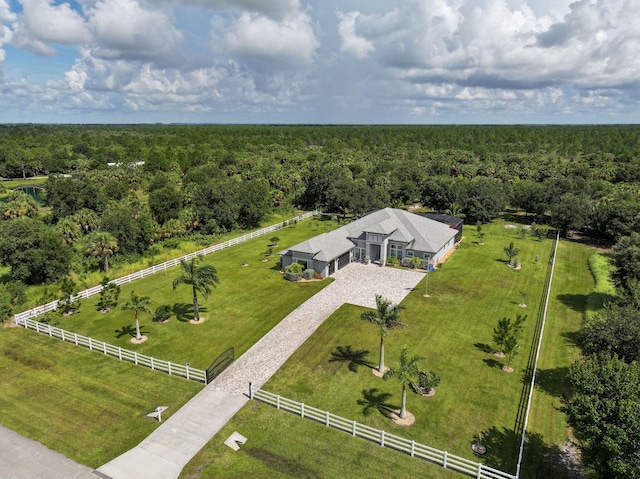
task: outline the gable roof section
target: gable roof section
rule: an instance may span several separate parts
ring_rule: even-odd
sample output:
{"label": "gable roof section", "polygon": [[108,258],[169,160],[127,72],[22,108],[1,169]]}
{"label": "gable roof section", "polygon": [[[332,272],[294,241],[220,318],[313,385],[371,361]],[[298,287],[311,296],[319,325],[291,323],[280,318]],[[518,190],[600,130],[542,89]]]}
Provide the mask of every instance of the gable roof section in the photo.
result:
{"label": "gable roof section", "polygon": [[389,235],[389,240],[405,243],[409,249],[426,252],[437,253],[456,235],[457,231],[442,223],[399,209],[386,208],[372,213],[361,218],[331,232],[322,234],[294,246],[279,253],[283,255],[292,252],[311,254],[315,260],[324,261],[329,261],[351,250],[355,245],[349,238],[357,238],[364,239],[367,233]]}

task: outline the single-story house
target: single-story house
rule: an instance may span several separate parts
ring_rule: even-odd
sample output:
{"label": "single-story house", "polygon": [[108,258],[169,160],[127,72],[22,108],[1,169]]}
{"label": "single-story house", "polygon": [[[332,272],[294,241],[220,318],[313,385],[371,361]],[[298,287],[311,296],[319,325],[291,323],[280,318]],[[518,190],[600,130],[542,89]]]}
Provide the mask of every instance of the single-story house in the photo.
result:
{"label": "single-story house", "polygon": [[386,208],[367,215],[331,232],[322,234],[280,252],[283,268],[297,261],[307,268],[312,269],[326,277],[353,261],[379,261],[383,266],[389,256],[394,256],[401,260],[406,257],[417,257],[428,260],[434,265],[455,245],[457,230],[437,221],[399,209]]}
{"label": "single-story house", "polygon": [[464,220],[455,216],[445,214],[435,213],[416,213],[427,218],[446,224],[452,228],[456,229],[458,232],[456,236],[456,243],[462,240],[462,233],[464,222]]}

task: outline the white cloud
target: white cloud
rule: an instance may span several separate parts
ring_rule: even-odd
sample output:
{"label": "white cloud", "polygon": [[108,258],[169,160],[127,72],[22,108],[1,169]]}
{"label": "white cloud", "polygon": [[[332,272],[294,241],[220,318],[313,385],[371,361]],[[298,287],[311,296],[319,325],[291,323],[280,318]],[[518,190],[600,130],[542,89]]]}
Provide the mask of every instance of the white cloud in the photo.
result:
{"label": "white cloud", "polygon": [[137,0],[99,0],[94,7],[89,10],[88,15],[91,27],[94,32],[97,45],[94,52],[98,57],[109,58],[154,59],[160,62],[165,56],[177,53],[183,39],[183,34],[176,28],[166,12],[149,8],[144,8]]}
{"label": "white cloud", "polygon": [[372,42],[364,38],[357,35],[355,31],[355,24],[357,17],[361,14],[358,12],[351,12],[347,13],[337,12],[337,15],[340,21],[338,25],[338,31],[341,41],[341,51],[349,53],[356,57],[361,59],[367,57],[371,51],[375,49]]}
{"label": "white cloud", "polygon": [[11,10],[7,0],[0,0],[0,63],[4,61],[6,53],[2,47],[6,44],[10,43],[12,39],[13,33],[8,25],[12,24],[16,19],[16,15]]}
{"label": "white cloud", "polygon": [[233,23],[231,30],[227,32],[225,40],[228,50],[233,54],[294,66],[306,65],[312,62],[315,51],[319,44],[314,31],[310,16],[302,12],[297,12],[286,16],[281,20],[276,20],[256,13],[244,12]]}
{"label": "white cloud", "polygon": [[23,11],[18,17],[15,27],[13,42],[17,47],[27,49],[37,54],[48,56],[58,53],[50,44],[74,45],[85,44],[91,40],[91,35],[84,20],[80,14],[71,8],[69,2],[55,5],[53,0],[21,0]]}

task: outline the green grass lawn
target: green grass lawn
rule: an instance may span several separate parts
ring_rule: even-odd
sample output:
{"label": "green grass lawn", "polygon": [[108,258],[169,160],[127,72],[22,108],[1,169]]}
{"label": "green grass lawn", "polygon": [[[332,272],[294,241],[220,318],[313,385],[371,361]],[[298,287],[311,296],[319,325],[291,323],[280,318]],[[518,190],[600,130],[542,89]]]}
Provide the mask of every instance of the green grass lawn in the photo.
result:
{"label": "green grass lawn", "polygon": [[[546,268],[553,243],[549,240],[517,239],[515,230],[506,228],[502,221],[486,226],[485,245],[478,245],[469,229],[458,250],[439,271],[429,275],[429,299],[423,298],[424,280],[402,303],[407,307],[402,317],[409,325],[408,329],[391,332],[386,341],[386,364],[392,366],[396,363],[401,345],[409,345],[410,353],[425,356],[424,366],[438,374],[442,380],[435,397],[425,398],[409,393],[407,408],[418,418],[412,427],[405,428],[395,425],[378,412],[366,416],[364,406],[384,393],[393,395],[385,401],[393,406],[400,406],[400,385],[374,378],[369,370],[378,360],[378,338],[376,329],[358,318],[365,308],[346,305],[329,318],[266,385],[264,389],[369,425],[474,460],[470,445],[475,435],[482,432],[489,447],[488,455],[474,459],[514,474],[520,438],[514,428],[523,389],[523,372],[528,360],[538,309],[541,305]],[[355,456],[374,450],[376,457],[381,453],[379,447],[338,432],[329,433],[320,425],[260,406],[242,411],[228,426],[251,438],[245,446],[246,453],[227,453],[221,445],[223,433],[203,450],[185,470],[184,477],[214,477],[221,466],[233,471],[263,471],[283,477],[298,477],[296,472],[281,471],[264,459],[272,456],[310,472],[308,477],[338,477],[324,471],[340,470],[341,477],[366,477],[358,466],[352,467],[347,451],[356,450]],[[546,454],[525,456],[528,471],[543,470],[554,445],[564,442],[568,434],[564,416],[557,411],[557,391],[562,389],[562,376],[555,375],[555,370],[566,368],[577,354],[572,335],[580,326],[582,311],[570,305],[573,299],[584,301],[594,285],[587,266],[589,249],[577,243],[562,242],[557,266],[541,367],[551,371],[543,379],[543,387],[536,387],[528,445],[540,444]],[[492,333],[498,319],[523,313],[530,315],[522,337],[523,349],[513,362],[516,372],[510,375],[500,370],[504,361],[493,356]],[[367,350],[369,365],[360,365],[355,372],[349,370],[349,354],[343,354],[343,361],[331,361],[338,349]],[[519,249],[523,268],[516,272],[506,267],[503,249],[512,239]],[[330,441],[337,452],[336,461],[325,455],[320,466],[314,467],[313,451],[322,441]],[[452,477],[450,472],[411,458],[427,477]],[[293,443],[281,449],[276,440],[277,434],[288,435],[290,426],[302,444]],[[271,455],[251,453],[251,447],[268,450]],[[419,474],[408,464],[406,478]],[[522,290],[528,308],[519,308]],[[373,461],[373,475],[384,461]],[[297,435],[314,437],[320,435],[318,442]]]}
{"label": "green grass lawn", "polygon": [[89,467],[97,467],[133,447],[159,426],[158,422],[145,416],[159,406],[169,406],[162,418],[167,418],[202,388],[199,384],[159,373],[92,352],[19,328],[0,328],[0,424],[37,441]]}
{"label": "green grass lawn", "polygon": [[[151,298],[153,310],[161,305],[169,305],[176,313],[168,323],[154,323],[150,315],[143,313],[139,314],[142,333],[150,338],[147,342],[134,346],[129,341],[135,333],[133,312],[121,310],[120,306],[105,314],[97,310],[98,295],[82,301],[78,313],[65,317],[53,313],[52,325],[151,356],[183,364],[188,363],[197,368],[206,368],[221,352],[233,346],[238,357],[295,308],[328,284],[332,280],[304,283],[289,283],[280,276],[278,265],[279,257],[276,253],[266,262],[262,262],[262,254],[267,248],[270,234],[204,257],[204,262],[217,268],[220,283],[206,299],[199,297],[201,316],[207,319],[203,324],[193,325],[188,322],[193,318],[192,294],[190,286],[182,285],[174,291],[171,283],[182,271],[179,266],[122,286],[120,305],[128,300],[131,292]],[[314,222],[305,221],[292,228],[286,228],[273,233],[281,239],[276,252],[310,237],[336,227],[333,221]]]}

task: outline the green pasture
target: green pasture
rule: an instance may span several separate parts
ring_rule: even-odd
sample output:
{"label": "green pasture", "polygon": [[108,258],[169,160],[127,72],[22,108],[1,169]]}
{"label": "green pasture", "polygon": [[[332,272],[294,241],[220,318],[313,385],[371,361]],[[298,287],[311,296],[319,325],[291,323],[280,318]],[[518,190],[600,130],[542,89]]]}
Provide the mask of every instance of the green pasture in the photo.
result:
{"label": "green pasture", "polygon": [[[485,245],[479,245],[471,228],[465,229],[465,238],[454,255],[436,272],[428,275],[429,298],[424,298],[424,279],[405,300],[403,317],[409,328],[391,332],[386,341],[386,365],[395,365],[402,344],[409,346],[411,354],[425,356],[424,367],[437,373],[442,378],[435,397],[425,398],[409,393],[407,407],[417,418],[412,427],[397,427],[379,411],[400,405],[400,385],[380,380],[371,374],[371,368],[377,364],[379,340],[376,329],[358,318],[365,309],[347,304],[330,317],[266,385],[264,389],[398,435],[510,472],[515,472],[520,437],[513,431],[523,391],[523,372],[528,361],[537,313],[542,304],[545,274],[553,244],[551,240],[520,239],[516,231],[500,221],[486,226]],[[380,447],[338,432],[328,432],[324,426],[261,406],[244,409],[227,427],[251,438],[240,453],[227,453],[221,444],[224,433],[204,448],[185,470],[183,477],[216,477],[222,467],[235,472],[262,471],[273,477],[300,477],[300,471],[306,471],[306,477],[366,477],[367,468],[357,461],[360,456],[388,457]],[[541,365],[544,374],[535,392],[523,471],[552,471],[540,477],[565,477],[555,463],[556,446],[566,441],[568,434],[564,416],[557,409],[563,373],[578,353],[572,339],[580,327],[584,302],[594,285],[587,266],[589,250],[585,245],[563,241],[559,251]],[[529,314],[521,340],[523,347],[512,363],[516,371],[511,375],[500,370],[504,361],[493,356],[492,332],[498,318]],[[391,473],[394,477],[452,477],[452,473],[420,461],[394,457]],[[517,272],[506,267],[503,249],[512,240],[519,249],[522,269]],[[480,432],[489,448],[487,455],[474,457],[469,445]],[[369,467],[372,475],[386,466],[376,459]],[[270,458],[277,458],[294,469],[284,471]],[[281,448],[280,441],[291,433],[296,439]],[[314,449],[332,450],[317,460]],[[526,308],[519,307],[521,292],[525,293]],[[395,467],[403,467],[399,476]]]}
{"label": "green pasture", "polygon": [[[67,317],[51,312],[51,323],[61,328],[155,357],[204,369],[227,348],[234,346],[236,357],[242,354],[295,308],[328,284],[330,280],[318,282],[292,283],[285,281],[279,272],[279,251],[320,233],[335,228],[337,223],[330,221],[313,221],[300,222],[296,227],[289,227],[204,257],[203,262],[216,266],[220,282],[207,299],[199,295],[200,315],[206,319],[204,323],[195,325],[188,323],[193,317],[192,291],[188,285],[180,285],[174,292],[172,282],[183,270],[178,266],[122,286],[118,307],[107,313],[99,313],[97,305],[99,299],[97,295],[81,302],[77,313]],[[163,305],[169,305],[175,313],[168,323],[154,323],[151,316],[141,311],[139,316],[142,334],[150,339],[141,345],[131,345],[130,340],[135,334],[134,312],[121,310],[120,306],[129,299],[131,292],[152,298],[151,310]],[[264,254],[273,235],[281,239],[273,255],[263,262]]]}
{"label": "green pasture", "polygon": [[108,357],[20,328],[0,328],[0,424],[90,467],[97,467],[135,446],[158,427],[158,422],[145,416],[159,406],[169,406],[163,417],[168,418],[202,388],[199,384],[156,372]]}

